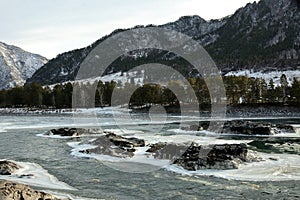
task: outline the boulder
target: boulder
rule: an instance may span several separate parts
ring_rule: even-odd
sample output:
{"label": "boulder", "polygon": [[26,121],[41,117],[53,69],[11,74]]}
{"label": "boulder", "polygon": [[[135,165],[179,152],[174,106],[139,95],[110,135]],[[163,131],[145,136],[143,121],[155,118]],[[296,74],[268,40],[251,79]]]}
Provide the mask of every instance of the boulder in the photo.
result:
{"label": "boulder", "polygon": [[11,161],[5,160],[0,160],[0,175],[10,175],[14,173],[14,172],[20,168],[22,168],[19,165]]}
{"label": "boulder", "polygon": [[135,147],[144,147],[145,145],[145,141],[143,139],[133,138],[135,137],[128,138],[124,138],[126,137],[119,136],[113,133],[109,133],[105,135],[111,142],[117,146],[122,147],[130,148]]}
{"label": "boulder", "polygon": [[277,128],[279,133],[283,132],[288,133],[295,133],[294,127],[290,125],[284,124],[276,124],[276,128]]}
{"label": "boulder", "polygon": [[149,145],[149,149],[145,152],[151,153],[152,156],[157,159],[167,159],[171,160],[175,164],[181,166],[187,170],[191,170],[192,171],[200,169],[234,169],[238,168],[239,164],[246,162],[258,162],[262,160],[254,151],[248,150],[246,144],[228,144],[206,145],[199,145],[195,143],[189,144],[190,145],[178,144],[157,143]]}
{"label": "boulder", "polygon": [[3,200],[71,200],[69,199],[59,199],[50,194],[47,194],[47,193],[34,190],[31,188],[29,186],[13,182],[8,181],[0,180],[0,199]]}
{"label": "boulder", "polygon": [[108,134],[99,137],[95,140],[89,143],[89,144],[97,146],[96,148],[89,149],[81,151],[79,152],[89,154],[91,153],[107,155],[118,157],[131,157],[133,156],[135,151],[135,147],[144,147],[145,145],[145,141],[141,139],[135,138],[127,138],[120,136],[117,135],[113,133],[106,133]]}
{"label": "boulder", "polygon": [[161,142],[157,143],[149,145],[150,148],[145,152],[151,153],[154,158],[159,159],[167,159],[173,161],[179,157],[187,150],[188,146],[188,145],[181,144],[181,145],[173,143],[166,143]]}
{"label": "boulder", "polygon": [[167,143],[165,142],[158,142],[160,143],[150,144],[149,146],[150,148],[146,150],[146,152],[153,153],[157,152],[162,149],[166,146],[167,146]]}
{"label": "boulder", "polygon": [[200,169],[237,169],[240,163],[248,161],[247,156],[247,147],[245,143],[237,144],[224,144],[212,145],[204,146],[193,143],[188,148],[180,157],[173,162],[173,163],[183,167],[188,170],[192,170],[192,171]]}
{"label": "boulder", "polygon": [[49,135],[53,134],[54,135],[66,136],[71,137],[76,137],[84,135],[95,134],[99,134],[104,132],[98,129],[93,129],[75,128],[59,128],[57,129],[53,129],[47,134]]}

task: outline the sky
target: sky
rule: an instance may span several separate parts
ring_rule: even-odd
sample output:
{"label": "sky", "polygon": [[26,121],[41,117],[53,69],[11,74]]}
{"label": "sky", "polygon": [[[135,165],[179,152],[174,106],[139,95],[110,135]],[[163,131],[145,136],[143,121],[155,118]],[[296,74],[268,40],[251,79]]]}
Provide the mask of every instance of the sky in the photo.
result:
{"label": "sky", "polygon": [[63,52],[87,46],[103,36],[106,35],[119,28],[129,28],[138,25],[144,25],[153,24],[158,25],[170,22],[176,21],[179,17],[189,15],[198,15],[206,20],[217,19],[233,14],[237,9],[244,6],[250,2],[254,2],[254,0],[0,0],[1,14],[1,22],[0,41],[9,44],[18,46],[30,52],[37,53],[50,59]]}

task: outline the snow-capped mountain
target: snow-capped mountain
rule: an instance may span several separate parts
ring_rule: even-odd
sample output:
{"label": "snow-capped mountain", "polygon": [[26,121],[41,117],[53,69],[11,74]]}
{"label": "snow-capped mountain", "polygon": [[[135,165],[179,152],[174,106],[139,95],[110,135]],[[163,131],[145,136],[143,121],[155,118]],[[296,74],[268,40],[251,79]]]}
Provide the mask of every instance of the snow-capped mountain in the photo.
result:
{"label": "snow-capped mountain", "polygon": [[[204,46],[224,75],[236,71],[250,70],[254,73],[259,72],[265,73],[275,71],[299,70],[300,62],[300,8],[297,0],[260,0],[239,9],[232,15],[216,20],[207,21],[198,16],[187,16],[179,18],[177,21],[158,26],[180,32],[190,36]],[[91,50],[105,39],[125,30],[119,29],[104,37],[87,47],[67,52],[59,55],[50,61],[36,72],[31,78],[27,80],[28,83],[37,82],[46,85],[63,82],[75,79],[80,64]],[[130,52],[115,61],[110,67],[107,73],[111,73],[124,72],[135,66],[148,63],[162,63],[173,67],[178,70],[185,76],[193,76],[198,75],[191,73],[191,65],[170,52],[146,49]],[[143,26],[137,26],[132,29],[138,28]]]}
{"label": "snow-capped mountain", "polygon": [[18,47],[10,45],[0,42],[0,89],[6,89],[11,88],[16,86],[20,86],[24,85],[25,81],[35,73],[37,69],[38,69],[48,61],[46,58],[39,55],[30,53]]}

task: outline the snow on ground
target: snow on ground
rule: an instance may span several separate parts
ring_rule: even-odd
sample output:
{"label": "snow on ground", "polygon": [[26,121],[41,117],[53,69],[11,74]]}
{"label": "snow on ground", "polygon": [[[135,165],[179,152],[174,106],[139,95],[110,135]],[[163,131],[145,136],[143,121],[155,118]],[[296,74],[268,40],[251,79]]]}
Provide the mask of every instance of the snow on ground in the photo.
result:
{"label": "snow on ground", "polygon": [[248,70],[242,70],[238,71],[233,71],[226,74],[225,76],[244,76],[256,78],[262,78],[267,82],[265,83],[269,83],[270,80],[273,79],[275,87],[276,86],[280,84],[280,77],[284,74],[285,74],[290,85],[292,84],[293,80],[294,77],[298,79],[300,79],[300,71],[298,70],[277,71],[266,72],[266,73],[259,71],[261,72],[255,72]]}
{"label": "snow on ground", "polygon": [[[256,78],[262,78],[266,81],[267,85],[272,78],[275,86],[280,85],[280,78],[284,73],[286,76],[289,84],[291,85],[294,77],[298,79],[300,79],[300,70],[275,71],[267,72],[258,71],[260,72],[254,72],[251,70],[238,70],[240,71],[235,71],[229,72],[224,76],[244,76]],[[131,72],[125,72],[123,73],[119,72],[107,75],[100,77],[95,77],[87,79],[76,81],[77,82],[84,83],[84,84],[88,83],[92,84],[101,80],[103,83],[113,81],[117,82],[117,86],[123,87],[126,83],[132,83],[136,84],[141,85],[144,83],[145,72],[143,71],[139,72],[137,71],[133,71]],[[70,81],[62,83],[63,84],[70,82],[70,83],[74,83],[74,81]],[[48,86],[52,89],[56,84]]]}
{"label": "snow on ground", "polygon": [[[136,71],[131,71],[133,72],[124,72],[122,75],[122,72],[119,72],[107,75],[100,77],[95,77],[87,79],[72,81],[68,81],[61,84],[65,84],[69,82],[72,83],[77,82],[85,84],[89,83],[92,84],[99,81],[100,80],[104,83],[113,81],[117,82],[117,86],[123,86],[127,83],[133,83],[138,85],[142,85],[144,82],[144,72],[143,70],[140,74]],[[49,86],[52,90],[56,84],[52,84],[54,85],[49,85]]]}

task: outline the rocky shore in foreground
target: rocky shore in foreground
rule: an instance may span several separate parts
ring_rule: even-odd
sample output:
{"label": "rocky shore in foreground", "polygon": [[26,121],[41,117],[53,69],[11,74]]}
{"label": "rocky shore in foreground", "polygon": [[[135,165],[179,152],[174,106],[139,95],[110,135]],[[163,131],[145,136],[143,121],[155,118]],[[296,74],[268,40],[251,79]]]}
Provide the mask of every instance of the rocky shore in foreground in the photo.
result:
{"label": "rocky shore in foreground", "polygon": [[[44,193],[46,192],[36,190],[24,184],[9,181],[0,179],[0,199],[3,200],[71,200],[69,199],[63,199],[57,198],[54,196],[50,194]],[[0,173],[3,177],[12,175],[18,170],[22,167],[16,163],[12,161],[4,160],[0,160]],[[22,176],[34,176],[32,175],[26,175],[28,174]]]}
{"label": "rocky shore in foreground", "polygon": [[61,199],[57,198],[50,194],[48,194],[44,192],[35,190],[30,187],[26,185],[14,182],[4,180],[0,180],[0,199],[3,200],[70,200],[68,199]]}

